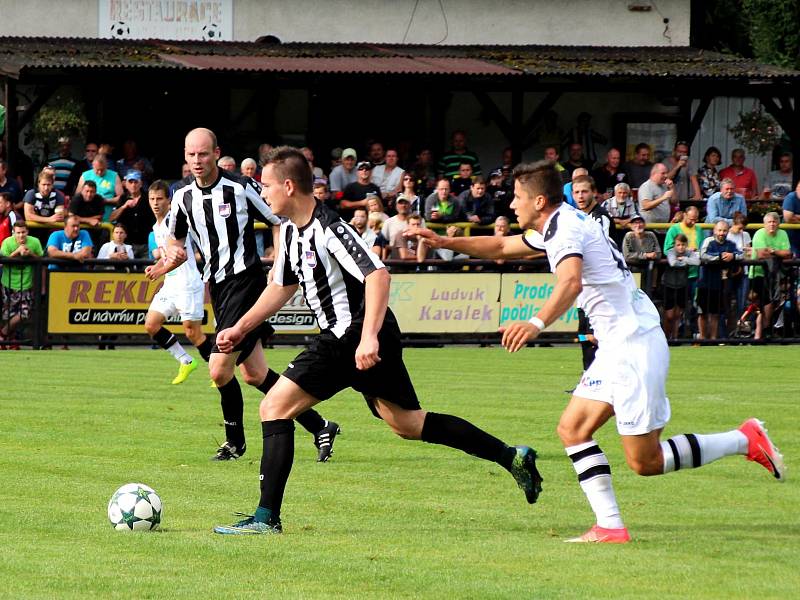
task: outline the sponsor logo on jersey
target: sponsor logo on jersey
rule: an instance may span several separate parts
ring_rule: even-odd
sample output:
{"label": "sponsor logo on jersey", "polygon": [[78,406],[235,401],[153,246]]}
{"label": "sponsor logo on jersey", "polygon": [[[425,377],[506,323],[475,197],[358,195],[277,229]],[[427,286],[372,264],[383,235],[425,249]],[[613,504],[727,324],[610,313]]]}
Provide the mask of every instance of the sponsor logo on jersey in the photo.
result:
{"label": "sponsor logo on jersey", "polygon": [[591,388],[598,387],[602,385],[602,379],[593,379],[585,375],[581,378],[580,385]]}
{"label": "sponsor logo on jersey", "polygon": [[231,212],[231,205],[226,203],[223,203],[218,206],[218,210],[219,214],[222,218],[227,218],[230,216]]}
{"label": "sponsor logo on jersey", "polygon": [[305,253],[305,259],[308,266],[312,268],[316,267],[317,263],[316,255],[314,251],[308,250]]}

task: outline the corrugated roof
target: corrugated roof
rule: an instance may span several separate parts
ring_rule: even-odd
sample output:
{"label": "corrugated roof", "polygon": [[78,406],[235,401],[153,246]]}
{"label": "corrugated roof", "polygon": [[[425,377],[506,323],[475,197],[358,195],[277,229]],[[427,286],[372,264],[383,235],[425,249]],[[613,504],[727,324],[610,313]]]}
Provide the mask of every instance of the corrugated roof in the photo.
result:
{"label": "corrugated roof", "polygon": [[527,46],[452,46],[296,43],[284,44],[264,44],[257,42],[218,42],[57,38],[24,38],[0,37],[0,72],[16,77],[41,70],[112,69],[166,69],[300,73],[398,74],[503,77],[511,75],[541,78],[552,77],[577,79],[602,77],[615,78],[673,78],[690,79],[800,81],[800,72],[733,56],[691,48],[645,47]]}

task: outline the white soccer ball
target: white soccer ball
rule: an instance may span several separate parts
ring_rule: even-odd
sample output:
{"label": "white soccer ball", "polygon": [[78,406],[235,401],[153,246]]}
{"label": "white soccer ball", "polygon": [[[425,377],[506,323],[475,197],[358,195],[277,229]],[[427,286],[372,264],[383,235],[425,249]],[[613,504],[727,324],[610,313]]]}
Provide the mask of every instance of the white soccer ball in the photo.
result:
{"label": "white soccer ball", "polygon": [[108,504],[108,517],[112,525],[116,530],[125,531],[148,531],[157,528],[161,520],[162,510],[162,501],[156,492],[148,486],[140,483],[130,483],[122,486],[113,494]]}
{"label": "white soccer ball", "polygon": [[119,39],[128,37],[130,34],[130,29],[129,25],[122,21],[118,21],[111,25],[110,29],[112,37]]}
{"label": "white soccer ball", "polygon": [[211,41],[215,41],[220,40],[222,33],[219,26],[215,23],[211,23],[203,26],[202,31],[202,35],[204,39]]}

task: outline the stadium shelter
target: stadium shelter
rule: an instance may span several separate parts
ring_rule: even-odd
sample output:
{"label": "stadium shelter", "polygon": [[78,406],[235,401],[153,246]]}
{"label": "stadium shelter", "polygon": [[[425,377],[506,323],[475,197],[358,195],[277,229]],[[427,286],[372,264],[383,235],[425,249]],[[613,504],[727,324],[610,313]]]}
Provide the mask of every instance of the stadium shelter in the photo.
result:
{"label": "stadium shelter", "polygon": [[[687,47],[508,46],[457,46],[344,43],[282,43],[271,35],[254,42],[224,42],[0,37],[0,76],[7,115],[5,142],[12,161],[22,128],[66,85],[77,89],[86,105],[90,138],[102,141],[132,136],[162,165],[180,167],[171,143],[199,122],[217,130],[226,148],[252,150],[252,143],[281,139],[294,143],[291,132],[303,133],[300,142],[320,150],[376,135],[376,123],[384,139],[426,140],[437,153],[448,143],[447,115],[456,92],[467,92],[479,103],[483,120],[494,125],[518,158],[533,143],[532,135],[546,114],[563,96],[577,93],[599,99],[605,94],[646,93],[679,110],[670,113],[680,139],[693,141],[713,100],[720,97],[756,98],[775,117],[791,141],[793,154],[800,157],[800,106],[795,102],[800,72],[733,56]],[[613,126],[612,145],[626,147],[624,122]],[[536,106],[524,95],[537,93]],[[655,115],[638,115],[645,120]],[[291,90],[289,99],[281,94]]]}

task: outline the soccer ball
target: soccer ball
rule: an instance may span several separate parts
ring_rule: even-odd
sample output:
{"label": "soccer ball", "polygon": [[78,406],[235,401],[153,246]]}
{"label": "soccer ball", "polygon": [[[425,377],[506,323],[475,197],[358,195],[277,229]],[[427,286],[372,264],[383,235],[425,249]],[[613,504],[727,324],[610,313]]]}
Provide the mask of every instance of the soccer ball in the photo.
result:
{"label": "soccer ball", "polygon": [[216,23],[212,23],[203,26],[202,31],[202,37],[207,40],[211,41],[215,41],[219,40],[221,36],[221,32],[219,27]]}
{"label": "soccer ball", "polygon": [[108,517],[112,525],[116,530],[127,531],[145,531],[156,529],[161,521],[162,509],[162,503],[160,498],[154,490],[148,486],[140,483],[129,483],[119,488],[112,496],[108,505]]}
{"label": "soccer ball", "polygon": [[122,21],[118,21],[113,24],[110,28],[111,34],[113,38],[124,38],[130,35],[130,29],[129,25]]}

